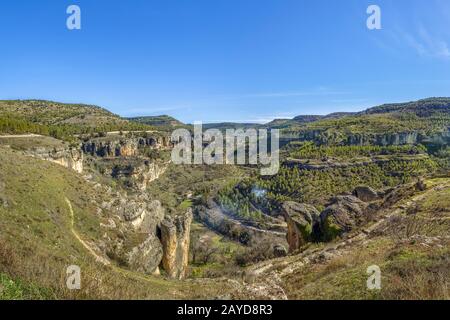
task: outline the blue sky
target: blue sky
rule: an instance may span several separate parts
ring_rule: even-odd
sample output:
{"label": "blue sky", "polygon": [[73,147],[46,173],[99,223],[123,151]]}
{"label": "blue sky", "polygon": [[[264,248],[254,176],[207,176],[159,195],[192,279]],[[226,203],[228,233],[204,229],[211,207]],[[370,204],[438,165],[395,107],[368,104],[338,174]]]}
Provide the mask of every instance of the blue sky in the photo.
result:
{"label": "blue sky", "polygon": [[[201,121],[254,121],[261,122],[304,114],[324,114],[336,111],[352,111],[387,102],[407,101],[433,96],[450,96],[450,1],[446,0],[198,0],[136,0],[122,1],[100,0],[4,0],[0,5],[0,99],[17,99],[36,98],[67,102],[78,102],[101,105],[116,113],[125,116],[169,114],[186,122]],[[66,28],[66,8],[72,4],[80,5],[82,13],[82,30],[70,31]],[[382,12],[382,30],[368,30],[366,26],[368,4],[378,4]]]}

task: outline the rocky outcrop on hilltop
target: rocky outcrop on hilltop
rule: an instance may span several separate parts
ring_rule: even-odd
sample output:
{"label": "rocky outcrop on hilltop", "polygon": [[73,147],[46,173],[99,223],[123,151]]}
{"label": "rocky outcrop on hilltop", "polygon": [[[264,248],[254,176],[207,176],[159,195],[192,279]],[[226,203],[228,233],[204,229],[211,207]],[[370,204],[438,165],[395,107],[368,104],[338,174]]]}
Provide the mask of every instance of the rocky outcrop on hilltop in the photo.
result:
{"label": "rocky outcrop on hilltop", "polygon": [[58,164],[75,171],[79,173],[83,173],[83,153],[77,149],[68,147],[60,146],[62,147],[54,147],[50,148],[44,147],[36,147],[25,151],[25,154]]}
{"label": "rocky outcrop on hilltop", "polygon": [[290,201],[283,203],[282,208],[283,213],[288,226],[287,231],[287,241],[289,245],[289,251],[292,252],[299,249],[302,246],[308,242],[312,241],[314,237],[314,232],[317,232],[320,228],[320,220],[319,216],[320,214],[318,210],[312,206],[307,204],[302,204]]}
{"label": "rocky outcrop on hilltop", "polygon": [[185,277],[186,270],[188,263],[189,255],[190,233],[190,228],[193,216],[190,208],[185,214],[172,217],[166,217],[160,225],[161,241],[163,250],[162,261],[162,265],[168,276],[172,278],[181,279]]}

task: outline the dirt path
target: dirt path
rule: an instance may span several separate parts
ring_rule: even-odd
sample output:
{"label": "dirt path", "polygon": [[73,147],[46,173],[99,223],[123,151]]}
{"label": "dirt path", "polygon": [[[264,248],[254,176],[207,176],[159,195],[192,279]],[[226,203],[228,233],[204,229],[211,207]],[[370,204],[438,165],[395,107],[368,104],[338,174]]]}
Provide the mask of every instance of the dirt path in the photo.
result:
{"label": "dirt path", "polygon": [[97,262],[101,263],[106,266],[111,265],[110,261],[103,257],[97,254],[79,235],[74,228],[74,214],[72,206],[70,201],[66,197],[65,200],[69,208],[70,213],[71,217],[71,231],[72,233],[75,237],[88,251],[96,260]]}
{"label": "dirt path", "polygon": [[43,137],[42,135],[34,134],[21,134],[19,135],[0,135],[0,139],[3,138],[20,138],[37,137]]}

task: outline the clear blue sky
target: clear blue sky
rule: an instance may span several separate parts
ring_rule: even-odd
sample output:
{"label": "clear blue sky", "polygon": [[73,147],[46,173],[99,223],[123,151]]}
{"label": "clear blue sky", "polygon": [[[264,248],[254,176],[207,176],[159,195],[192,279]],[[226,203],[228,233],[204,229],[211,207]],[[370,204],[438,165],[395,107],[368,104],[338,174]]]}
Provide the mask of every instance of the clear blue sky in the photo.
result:
{"label": "clear blue sky", "polygon": [[[450,0],[212,0],[144,0],[115,1],[107,0],[3,0],[0,5],[0,99],[19,99],[34,98],[101,105],[123,116],[169,114],[186,122],[201,121],[266,121],[279,117],[292,117],[299,114],[324,114],[335,111],[352,111],[387,102],[407,101],[432,96],[450,96]],[[80,5],[82,12],[82,31],[69,31],[66,27],[66,8],[72,4]],[[378,4],[382,11],[382,30],[369,31],[366,26],[368,4]]]}

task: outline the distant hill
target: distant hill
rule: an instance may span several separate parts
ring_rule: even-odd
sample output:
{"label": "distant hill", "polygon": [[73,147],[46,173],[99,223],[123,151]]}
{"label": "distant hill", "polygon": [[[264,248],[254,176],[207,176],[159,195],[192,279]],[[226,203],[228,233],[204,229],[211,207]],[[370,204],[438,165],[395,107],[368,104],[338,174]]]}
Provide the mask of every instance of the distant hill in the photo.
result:
{"label": "distant hill", "polygon": [[204,130],[211,129],[217,129],[221,130],[232,129],[244,129],[253,128],[257,128],[261,125],[254,123],[242,123],[228,122],[224,122],[222,123],[206,123],[202,125]]}
{"label": "distant hill", "polygon": [[128,118],[128,120],[157,127],[180,127],[185,126],[185,124],[174,118],[170,116],[166,115],[161,115],[159,116],[147,116]]}
{"label": "distant hill", "polygon": [[316,121],[321,119],[325,116],[315,115],[301,115],[296,117],[295,117],[291,120],[301,123],[307,123]]}
{"label": "distant hill", "polygon": [[13,134],[22,133],[34,133],[51,136],[62,139],[74,134],[98,132],[117,131],[121,130],[126,131],[151,130],[153,127],[143,124],[132,122],[98,106],[81,104],[71,104],[40,100],[0,100],[0,133],[9,133]]}
{"label": "distant hill", "polygon": [[0,100],[0,115],[11,114],[17,117],[21,117],[35,123],[51,125],[58,124],[74,124],[90,126],[97,126],[104,123],[125,123],[128,121],[105,109],[98,106],[82,104],[69,104],[50,101],[38,100]]}
{"label": "distant hill", "polygon": [[420,117],[426,117],[431,115],[434,113],[443,113],[450,114],[450,98],[430,98],[426,99],[404,103],[386,104],[368,109],[359,114],[371,114],[394,113],[413,113]]}

